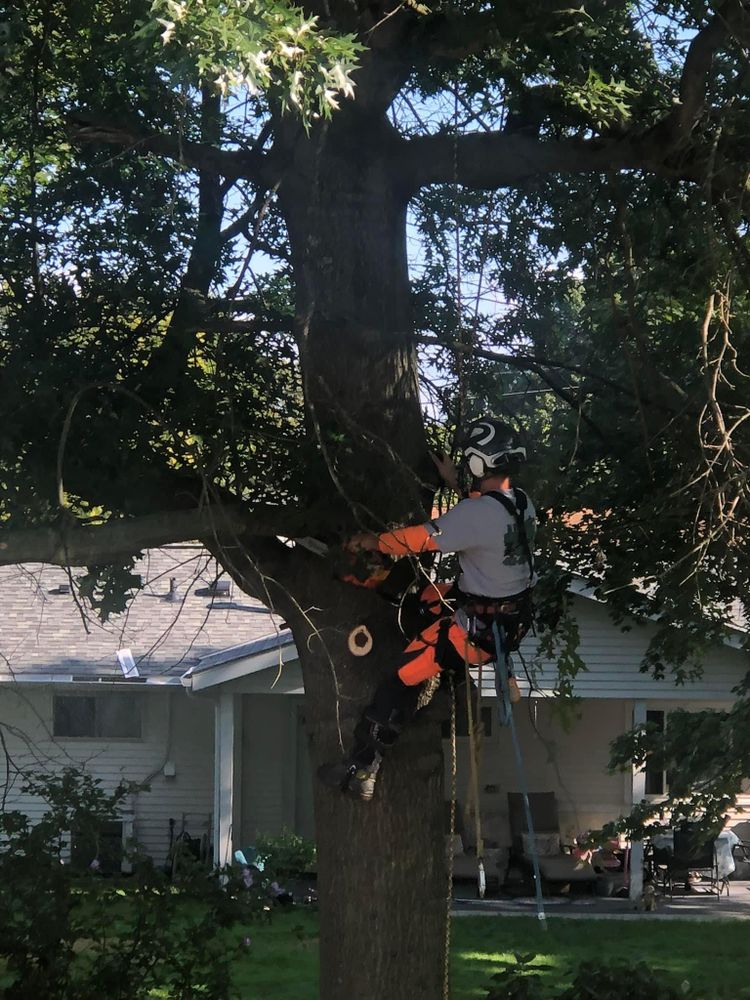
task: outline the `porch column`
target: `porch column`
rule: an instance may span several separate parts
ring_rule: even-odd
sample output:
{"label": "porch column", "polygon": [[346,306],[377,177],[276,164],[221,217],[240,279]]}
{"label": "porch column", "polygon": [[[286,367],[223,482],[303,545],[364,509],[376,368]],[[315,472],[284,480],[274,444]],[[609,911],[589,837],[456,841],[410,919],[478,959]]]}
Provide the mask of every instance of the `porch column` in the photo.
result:
{"label": "porch column", "polygon": [[[638,900],[643,892],[643,843],[640,841],[631,843],[630,868],[630,900]],[[646,779],[645,770],[638,770],[634,767],[632,771],[632,786],[631,803],[634,805],[638,803],[645,797]],[[642,700],[634,701],[633,710],[633,727],[645,724],[647,719],[646,708],[646,702]]]}
{"label": "porch column", "polygon": [[221,690],[215,705],[214,762],[214,802],[213,859],[216,866],[230,864],[233,859],[233,839],[236,828],[235,820],[240,802],[235,803],[234,791],[241,783],[242,696]]}

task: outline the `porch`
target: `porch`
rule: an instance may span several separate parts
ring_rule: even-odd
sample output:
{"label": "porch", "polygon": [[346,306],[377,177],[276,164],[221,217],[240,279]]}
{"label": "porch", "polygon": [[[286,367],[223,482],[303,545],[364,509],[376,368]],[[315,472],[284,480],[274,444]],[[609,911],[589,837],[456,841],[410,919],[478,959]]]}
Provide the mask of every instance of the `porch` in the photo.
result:
{"label": "porch", "polygon": [[[630,898],[605,898],[581,895],[545,899],[545,911],[547,918],[629,920],[693,919],[697,920],[750,919],[750,881],[730,881],[730,894],[721,897],[701,891],[686,893],[675,893],[674,898],[658,896],[656,911],[641,913]],[[453,916],[495,915],[500,916],[536,916],[535,900],[529,897],[514,898],[507,897],[479,900],[473,888],[465,884],[455,887]]]}

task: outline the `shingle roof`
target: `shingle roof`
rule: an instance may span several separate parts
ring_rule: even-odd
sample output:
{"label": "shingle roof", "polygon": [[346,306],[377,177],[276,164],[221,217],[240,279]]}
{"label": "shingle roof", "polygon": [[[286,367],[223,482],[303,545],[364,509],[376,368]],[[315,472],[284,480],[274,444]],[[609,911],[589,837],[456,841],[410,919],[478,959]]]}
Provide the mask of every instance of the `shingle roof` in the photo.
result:
{"label": "shingle roof", "polygon": [[[230,595],[211,596],[207,591],[218,575],[216,561],[199,545],[176,545],[148,551],[134,570],[142,576],[142,587],[125,612],[102,624],[92,611],[82,611],[70,593],[57,593],[59,586],[70,583],[67,573],[58,567],[36,564],[0,567],[0,679],[31,679],[35,674],[56,675],[123,677],[115,655],[119,649],[130,648],[141,676],[180,676],[203,657],[277,633],[280,621],[258,602],[244,595],[232,582]],[[170,600],[170,579],[174,579],[175,597]]]}
{"label": "shingle roof", "polygon": [[200,663],[188,671],[193,674],[201,672],[222,664],[244,658],[251,657],[270,650],[283,648],[295,642],[291,631],[284,629],[262,637],[211,653],[201,658]]}

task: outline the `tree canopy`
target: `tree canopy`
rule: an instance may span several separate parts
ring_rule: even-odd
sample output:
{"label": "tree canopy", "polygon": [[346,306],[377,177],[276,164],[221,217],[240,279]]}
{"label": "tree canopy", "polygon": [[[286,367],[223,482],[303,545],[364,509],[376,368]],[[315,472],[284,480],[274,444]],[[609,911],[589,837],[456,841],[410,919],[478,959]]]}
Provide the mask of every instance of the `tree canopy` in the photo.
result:
{"label": "tree canopy", "polygon": [[742,2],[591,2],[575,8],[540,0],[506,4],[310,1],[297,9],[280,0],[129,0],[125,3],[34,0],[8,8],[0,42],[3,143],[0,152],[0,481],[0,558],[103,567],[159,542],[202,537],[243,586],[289,613],[301,638],[313,628],[302,614],[331,568],[292,541],[309,535],[336,544],[350,532],[422,516],[435,490],[426,443],[449,448],[458,424],[489,409],[525,429],[532,457],[527,483],[538,503],[552,512],[545,531],[541,628],[566,636],[560,689],[580,667],[564,602],[572,573],[589,580],[620,623],[630,616],[659,623],[643,667],[684,683],[699,666],[702,652],[744,614],[750,585],[748,534],[750,252],[746,198],[750,137],[749,14]]}
{"label": "tree canopy", "polygon": [[[413,342],[434,344],[422,354],[423,398],[435,389],[429,424],[444,426],[484,408],[504,407],[530,429],[544,500],[559,511],[590,510],[586,532],[577,526],[570,568],[600,577],[615,601],[639,601],[625,585],[635,578],[647,585],[648,607],[681,622],[698,607],[718,619],[747,582],[741,527],[746,512],[744,374],[746,248],[743,209],[745,138],[744,10],[740,4],[599,4],[571,10],[544,3],[483,10],[403,4],[378,11],[166,0],[151,4],[30,4],[12,11],[4,26],[3,270],[3,510],[6,528],[55,523],[61,506],[91,519],[174,507],[172,482],[200,477],[243,501],[306,501],[318,441],[304,416],[305,377],[294,298],[301,271],[292,258],[279,190],[297,134],[334,136],[358,117],[387,121],[388,171],[409,199],[408,235],[413,287]],[[457,310],[456,228],[464,286]]]}

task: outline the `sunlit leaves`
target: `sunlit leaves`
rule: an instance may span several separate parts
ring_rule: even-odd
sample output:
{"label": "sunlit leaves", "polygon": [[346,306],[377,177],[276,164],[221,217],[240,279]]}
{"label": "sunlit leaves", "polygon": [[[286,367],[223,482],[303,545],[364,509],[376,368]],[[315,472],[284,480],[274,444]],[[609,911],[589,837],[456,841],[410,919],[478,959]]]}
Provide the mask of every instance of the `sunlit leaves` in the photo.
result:
{"label": "sunlit leaves", "polygon": [[137,32],[138,39],[156,49],[153,57],[170,69],[176,82],[191,84],[208,84],[224,96],[245,90],[252,95],[271,89],[284,107],[299,114],[306,124],[319,117],[328,117],[338,108],[340,99],[354,97],[352,75],[363,47],[351,34],[336,34],[321,28],[318,18],[306,16],[302,9],[280,0],[234,0],[228,4],[213,0],[154,0],[148,21]]}

